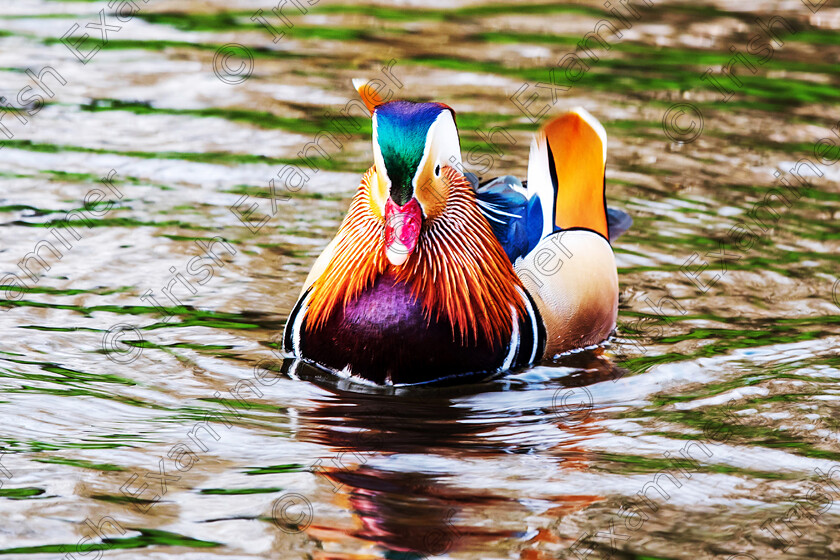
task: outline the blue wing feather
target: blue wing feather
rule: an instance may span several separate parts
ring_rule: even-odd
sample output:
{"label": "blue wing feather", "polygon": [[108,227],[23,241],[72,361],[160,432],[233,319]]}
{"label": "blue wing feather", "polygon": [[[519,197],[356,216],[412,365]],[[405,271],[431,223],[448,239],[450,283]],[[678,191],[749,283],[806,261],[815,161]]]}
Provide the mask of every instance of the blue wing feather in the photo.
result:
{"label": "blue wing feather", "polygon": [[[529,200],[521,193],[522,183],[513,176],[500,177],[480,185],[477,177],[471,173],[465,173],[475,190],[480,210],[488,220],[497,238],[512,263],[535,248],[541,238],[543,226],[543,215],[541,202],[539,196],[532,196]],[[632,217],[625,212],[614,208],[607,208],[608,227],[611,242],[627,231],[633,224]],[[561,231],[560,227],[554,226],[553,231]]]}
{"label": "blue wing feather", "polygon": [[631,216],[622,210],[608,207],[607,212],[609,235],[611,242],[616,239],[628,230],[633,225],[633,220]]}
{"label": "blue wing feather", "polygon": [[517,178],[510,176],[500,177],[480,186],[474,177],[468,177],[475,187],[479,206],[508,257],[512,263],[521,256],[528,254],[540,240],[543,222],[541,204],[538,197],[527,198],[513,187],[523,187]]}
{"label": "blue wing feather", "polygon": [[[529,199],[522,194],[522,183],[512,175],[497,178],[480,185],[478,177],[471,173],[465,173],[476,193],[480,210],[487,219],[501,245],[512,263],[535,248],[542,236],[543,222],[542,205],[539,196],[533,196]],[[633,225],[633,219],[624,211],[612,208],[607,208],[609,236],[611,242],[627,231]],[[552,231],[562,231],[556,225]]]}

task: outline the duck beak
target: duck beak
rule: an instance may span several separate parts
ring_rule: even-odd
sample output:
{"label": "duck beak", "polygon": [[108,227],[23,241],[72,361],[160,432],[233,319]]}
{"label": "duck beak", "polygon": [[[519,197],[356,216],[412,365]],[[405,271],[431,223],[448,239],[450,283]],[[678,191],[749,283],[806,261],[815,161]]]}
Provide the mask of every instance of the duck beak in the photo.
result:
{"label": "duck beak", "polygon": [[416,198],[412,198],[404,206],[399,206],[389,197],[385,206],[385,246],[386,256],[392,265],[397,266],[404,264],[418,243],[423,218],[421,208]]}

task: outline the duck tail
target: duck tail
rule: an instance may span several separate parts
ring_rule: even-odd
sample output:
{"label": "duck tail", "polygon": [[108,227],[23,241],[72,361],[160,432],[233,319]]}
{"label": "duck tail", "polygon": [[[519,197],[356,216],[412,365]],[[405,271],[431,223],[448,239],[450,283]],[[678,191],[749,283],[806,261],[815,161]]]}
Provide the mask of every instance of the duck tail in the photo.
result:
{"label": "duck tail", "polygon": [[528,190],[538,197],[543,211],[542,238],[561,229],[581,228],[593,231],[610,240],[610,230],[605,198],[605,168],[607,144],[606,132],[598,120],[583,108],[576,108],[555,117],[542,127],[531,145],[528,172]]}

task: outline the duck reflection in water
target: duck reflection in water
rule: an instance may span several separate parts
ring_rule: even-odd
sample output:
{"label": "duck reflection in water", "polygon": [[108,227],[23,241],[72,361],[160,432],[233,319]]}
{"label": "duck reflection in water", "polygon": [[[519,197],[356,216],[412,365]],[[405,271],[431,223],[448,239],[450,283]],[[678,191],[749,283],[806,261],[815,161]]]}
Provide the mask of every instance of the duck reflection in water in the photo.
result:
{"label": "duck reflection in water", "polygon": [[[591,453],[585,448],[585,441],[604,431],[596,426],[596,414],[555,414],[553,399],[544,397],[566,388],[581,387],[620,376],[613,363],[594,352],[583,352],[565,358],[563,365],[574,368],[574,373],[549,383],[512,382],[509,378],[456,387],[390,388],[360,386],[297,360],[286,360],[284,370],[294,377],[310,381],[329,393],[326,397],[314,401],[312,408],[300,409],[299,438],[335,449],[335,454],[320,461],[316,471],[333,486],[335,507],[352,512],[354,520],[351,527],[322,526],[316,522],[306,531],[310,537],[349,552],[369,543],[383,549],[383,558],[403,560],[429,558],[457,551],[488,551],[499,547],[499,540],[528,538],[536,546],[540,541],[560,542],[547,525],[534,530],[526,519],[534,515],[530,497],[519,492],[492,493],[475,480],[476,473],[451,471],[473,459],[531,455],[534,441],[521,435],[536,431],[541,441],[550,438],[552,478],[562,479],[564,472],[588,469]],[[584,493],[552,495],[540,513],[556,520],[603,498]],[[470,406],[475,399],[494,399],[502,395],[532,403],[528,408],[512,407],[494,411]],[[492,526],[482,521],[490,515],[497,521]],[[356,558],[332,554],[329,558]]]}

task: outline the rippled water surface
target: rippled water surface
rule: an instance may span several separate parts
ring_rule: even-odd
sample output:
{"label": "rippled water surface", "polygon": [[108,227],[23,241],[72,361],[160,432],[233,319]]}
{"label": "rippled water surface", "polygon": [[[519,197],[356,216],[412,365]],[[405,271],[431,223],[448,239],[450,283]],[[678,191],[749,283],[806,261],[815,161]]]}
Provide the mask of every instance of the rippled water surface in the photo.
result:
{"label": "rippled water surface", "polygon": [[[29,101],[28,112],[2,112],[0,141],[0,375],[0,555],[19,558],[115,558],[524,559],[840,558],[839,286],[840,165],[835,165],[840,99],[840,10],[835,2],[650,2],[635,1],[608,50],[594,42],[568,82],[556,65],[599,20],[619,21],[602,3],[450,2],[385,5],[318,3],[304,14],[290,2],[282,9],[294,26],[286,27],[261,0],[137,0],[141,12],[118,21],[106,1],[22,0],[0,6],[0,92],[15,108]],[[532,122],[509,98],[527,84],[519,99],[532,114],[583,105],[603,122],[610,137],[606,182],[609,204],[633,214],[634,228],[614,243],[621,286],[618,335],[606,344],[474,386],[418,389],[364,387],[284,363],[276,341],[311,264],[336,230],[369,160],[369,123],[333,117],[354,95],[350,79],[378,78],[400,98],[443,101],[456,109],[468,168],[485,176],[525,173]],[[277,174],[290,164],[305,165],[299,152],[323,130],[335,132],[341,143],[306,153],[318,170],[300,190],[288,191]],[[43,107],[25,89],[45,66],[53,69]],[[823,140],[823,165],[797,168],[804,184],[788,172]],[[60,38],[87,33],[82,64]],[[750,63],[735,62],[736,81],[720,73],[737,53]],[[251,18],[260,8],[280,38]],[[104,8],[109,42],[101,45],[100,14]],[[236,43],[251,49],[220,54],[219,47]],[[754,207],[777,189],[769,210]],[[761,30],[771,21],[775,42]]]}

